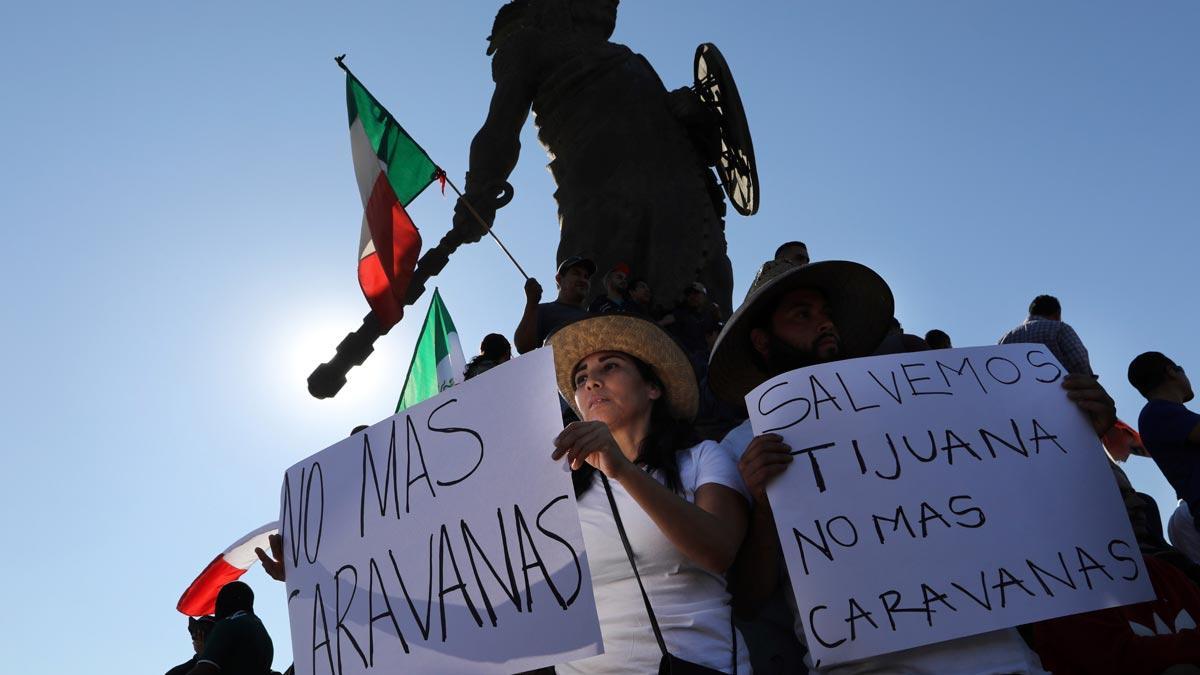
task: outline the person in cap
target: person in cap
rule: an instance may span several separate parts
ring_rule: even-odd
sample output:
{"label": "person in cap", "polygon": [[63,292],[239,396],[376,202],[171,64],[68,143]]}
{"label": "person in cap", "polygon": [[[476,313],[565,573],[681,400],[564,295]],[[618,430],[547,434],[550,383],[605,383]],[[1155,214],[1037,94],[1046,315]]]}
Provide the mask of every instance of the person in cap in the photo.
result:
{"label": "person in cap", "polygon": [[660,324],[666,326],[672,335],[677,339],[691,359],[701,367],[696,372],[703,372],[703,366],[711,349],[705,337],[715,330],[721,320],[719,309],[709,298],[706,287],[701,282],[694,282],[686,288],[683,303],[672,311]]}
{"label": "person in cap", "polygon": [[[733,460],[713,441],[696,442],[691,422],[698,408],[698,389],[691,366],[682,351],[664,331],[647,320],[627,315],[594,316],[562,327],[547,339],[553,350],[559,389],[582,419],[567,426],[555,440],[552,458],[570,463],[606,654],[555,667],[559,673],[657,672],[663,655],[653,631],[647,629],[652,609],[666,648],[672,656],[722,672],[749,672],[745,648],[733,631],[725,574],[734,560],[746,527],[748,500]],[[618,527],[623,527],[650,605],[644,602]]]}
{"label": "person in cap", "polygon": [[198,618],[188,617],[188,631],[191,638],[194,654],[189,660],[170,669],[165,675],[185,675],[192,670],[204,649],[206,639],[215,623],[215,618],[211,616],[203,616]]}
{"label": "person in cap", "polygon": [[592,314],[629,313],[629,281],[630,269],[625,263],[619,263],[605,274],[603,281],[604,294],[597,296],[588,307],[588,312]]}
{"label": "person in cap", "polygon": [[525,284],[526,304],[523,314],[514,334],[513,343],[519,354],[524,354],[542,345],[548,335],[560,326],[587,316],[585,302],[590,289],[590,281],[597,267],[592,260],[575,254],[565,259],[559,264],[555,278],[558,294],[555,300],[541,304],[542,286],[533,278],[529,278]]}
{"label": "person in cap", "polygon": [[[761,268],[740,308],[734,313],[714,346],[709,367],[709,382],[715,393],[731,404],[744,404],[744,396],[768,378],[801,367],[873,354],[886,334],[894,314],[894,301],[890,288],[877,273],[863,265],[847,261],[821,261],[801,266],[785,261],[771,261]],[[778,434],[755,436],[748,421],[731,431],[722,442],[722,448],[738,461],[738,469],[753,499],[750,525],[732,580],[740,599],[752,607],[769,598],[784,595],[790,603],[793,594],[776,592],[786,579],[771,509],[764,490],[771,479],[786,470],[793,458]],[[823,673],[861,673],[883,668],[893,671],[948,674],[965,673],[1042,673],[1037,655],[1031,652],[1015,629],[1007,629],[899,652],[819,671]],[[1088,414],[1099,436],[1115,422],[1115,405],[1093,377],[1071,376],[1063,381],[1068,396]],[[803,640],[802,627],[793,607],[794,635]]]}

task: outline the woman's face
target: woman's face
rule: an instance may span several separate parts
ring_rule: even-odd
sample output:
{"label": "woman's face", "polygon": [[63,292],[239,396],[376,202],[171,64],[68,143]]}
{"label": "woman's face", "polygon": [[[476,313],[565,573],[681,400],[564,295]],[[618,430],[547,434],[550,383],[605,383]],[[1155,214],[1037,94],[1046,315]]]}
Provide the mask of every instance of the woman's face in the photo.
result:
{"label": "woman's face", "polygon": [[595,352],[583,359],[576,365],[573,375],[576,405],[585,421],[602,421],[614,428],[619,428],[643,419],[649,419],[654,401],[662,395],[661,390],[644,379],[632,359],[622,352],[610,351]]}

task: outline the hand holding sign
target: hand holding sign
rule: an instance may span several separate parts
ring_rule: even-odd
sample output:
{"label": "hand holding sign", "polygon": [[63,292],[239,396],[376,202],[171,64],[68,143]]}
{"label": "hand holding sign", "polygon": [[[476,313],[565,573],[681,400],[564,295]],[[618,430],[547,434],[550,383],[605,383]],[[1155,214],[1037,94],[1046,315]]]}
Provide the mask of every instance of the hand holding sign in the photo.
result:
{"label": "hand holding sign", "polygon": [[766,487],[769,482],[784,471],[792,461],[791,447],[783,442],[782,436],[772,433],[768,433],[753,438],[739,462],[738,468],[742,478],[757,503],[766,504]]}
{"label": "hand holding sign", "polygon": [[795,598],[814,658],[829,665],[1054,617],[1151,599],[1153,594],[1110,469],[1096,437],[1112,424],[1114,404],[1093,377],[1069,377],[1041,345],[1007,345],[853,359],[800,369],[770,379],[746,396],[752,425],[764,449],[776,433],[798,458],[767,487]]}
{"label": "hand holding sign", "polygon": [[586,462],[601,472],[610,479],[619,480],[619,475],[634,467],[633,463],[623,454],[606,423],[601,421],[576,421],[567,426],[554,442],[556,448],[552,454],[552,459],[556,461],[566,457],[572,470],[578,469]]}
{"label": "hand holding sign", "polygon": [[1117,421],[1114,401],[1099,383],[1096,377],[1091,375],[1071,374],[1063,378],[1062,387],[1067,390],[1068,398],[1074,402],[1078,408],[1088,415],[1090,421],[1098,436],[1103,437],[1113,426]]}
{"label": "hand holding sign", "polygon": [[393,672],[512,673],[596,655],[602,648],[588,565],[569,474],[561,463],[546,461],[545,448],[562,427],[550,351],[542,349],[504,364],[344,440],[290,468],[285,475],[281,499],[281,542],[272,541],[273,556],[259,553],[269,574],[280,560],[285,570],[296,672],[302,675]]}

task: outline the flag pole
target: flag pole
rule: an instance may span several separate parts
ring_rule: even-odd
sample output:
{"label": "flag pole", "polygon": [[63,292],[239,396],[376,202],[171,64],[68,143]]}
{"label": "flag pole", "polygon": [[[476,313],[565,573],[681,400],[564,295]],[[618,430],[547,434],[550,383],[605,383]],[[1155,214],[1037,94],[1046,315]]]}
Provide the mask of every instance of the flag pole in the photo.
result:
{"label": "flag pole", "polygon": [[[438,178],[445,181],[449,185],[477,222],[498,245],[524,278],[528,281],[530,277],[524,270],[502,241],[497,237],[492,229],[456,185],[440,167],[437,168],[440,173]],[[339,67],[352,77],[356,77],[344,62],[346,54],[341,55],[334,58]]]}
{"label": "flag pole", "polygon": [[471,204],[451,179],[443,173],[443,177],[448,184],[464,204],[475,219],[495,241],[524,278],[528,281],[530,277],[523,269],[500,239],[496,236],[493,230]]}
{"label": "flag pole", "polygon": [[[381,324],[374,311],[370,311],[363,319],[362,325],[343,339],[336,349],[334,357],[318,366],[307,379],[308,391],[316,398],[321,399],[334,397],[346,382],[346,376],[350,369],[363,363],[372,352],[375,340],[388,331]],[[443,269],[449,257],[463,241],[461,234],[452,227],[437,245],[423,254],[413,272],[403,304],[411,307],[423,293],[425,282]],[[517,269],[528,282],[529,277],[507,248],[494,233],[492,229],[439,166],[435,178],[449,183],[454,191],[478,223],[494,239]],[[505,192],[497,197],[497,209],[511,198],[511,187],[504,183]],[[351,77],[357,79],[344,62],[345,54],[335,57],[336,64]]]}

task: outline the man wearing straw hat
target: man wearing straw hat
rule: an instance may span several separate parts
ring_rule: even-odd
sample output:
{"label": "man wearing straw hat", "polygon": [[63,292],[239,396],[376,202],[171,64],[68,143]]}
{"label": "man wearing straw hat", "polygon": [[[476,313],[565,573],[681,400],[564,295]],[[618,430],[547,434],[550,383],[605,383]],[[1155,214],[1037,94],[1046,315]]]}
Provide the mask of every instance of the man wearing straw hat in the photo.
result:
{"label": "man wearing straw hat", "polygon": [[[805,366],[873,354],[886,333],[894,310],[894,299],[886,282],[869,267],[849,261],[822,261],[802,266],[777,260],[763,264],[744,301],[728,322],[714,346],[709,367],[710,386],[717,395],[733,405],[743,406],[745,395],[770,377]],[[755,606],[774,595],[786,573],[780,564],[782,555],[765,489],[770,480],[786,470],[793,457],[778,434],[754,435],[748,420],[727,434],[721,446],[734,457],[754,501],[750,525],[731,582],[741,600]],[[881,668],[918,673],[1043,673],[1039,660],[1014,629],[1006,629],[886,655],[817,672],[845,674],[876,672]],[[1069,397],[1089,415],[1098,434],[1103,434],[1115,420],[1115,404],[1093,377],[1075,375],[1063,381]],[[793,631],[803,641],[803,629],[793,607]],[[784,593],[789,604],[793,595]]]}

